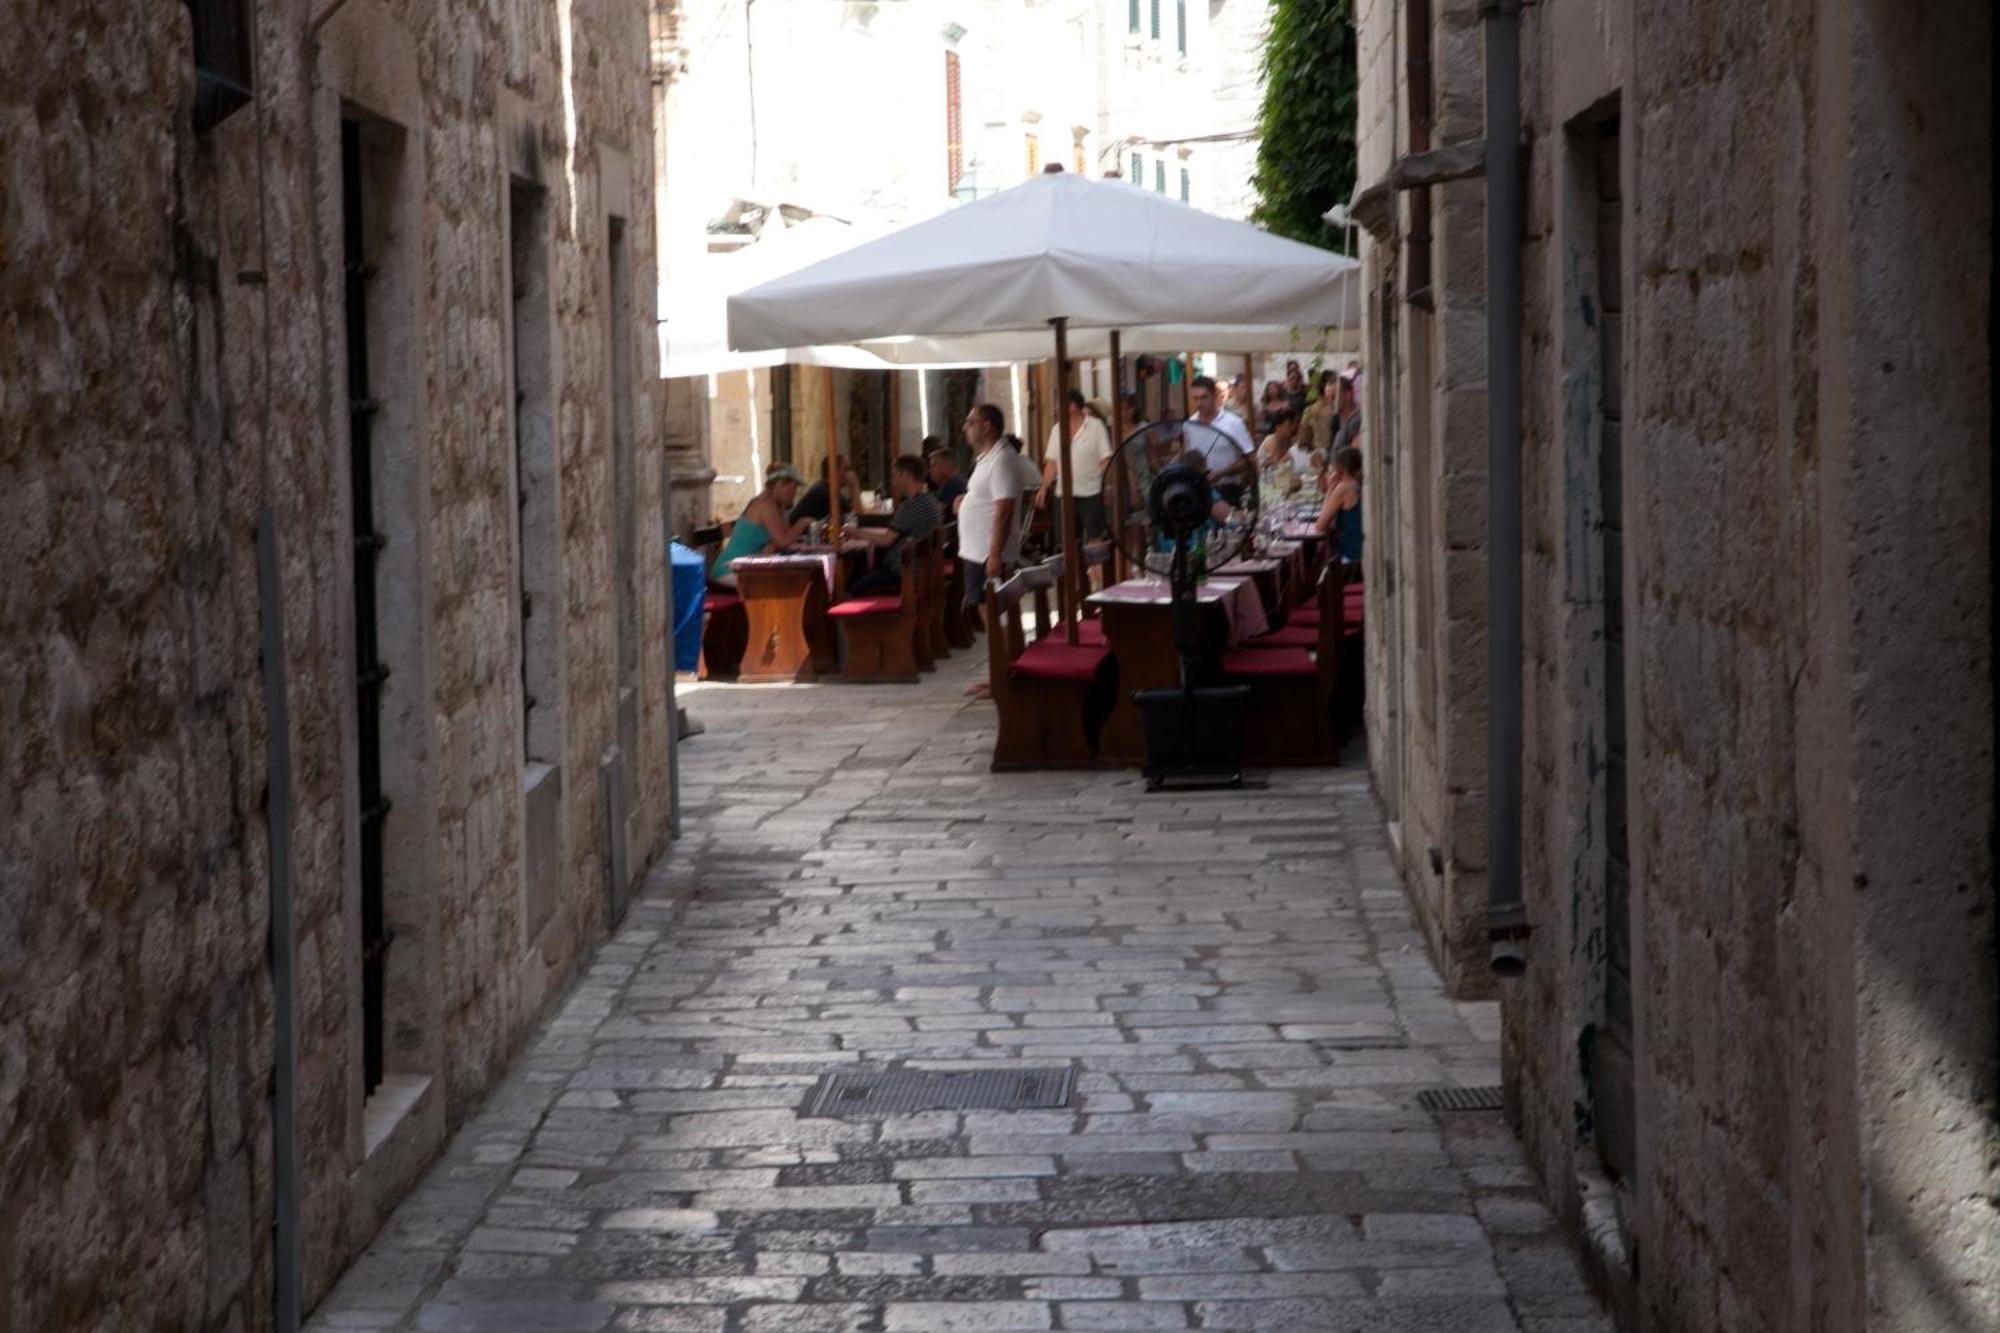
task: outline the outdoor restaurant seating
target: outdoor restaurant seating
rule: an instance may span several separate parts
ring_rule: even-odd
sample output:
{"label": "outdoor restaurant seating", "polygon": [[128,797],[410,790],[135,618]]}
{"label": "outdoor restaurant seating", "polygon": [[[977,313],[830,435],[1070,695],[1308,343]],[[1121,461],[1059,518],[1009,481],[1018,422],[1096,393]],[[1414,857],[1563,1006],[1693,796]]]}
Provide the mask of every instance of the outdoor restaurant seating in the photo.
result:
{"label": "outdoor restaurant seating", "polygon": [[[1117,693],[1117,662],[1103,644],[1073,643],[1048,619],[1048,596],[1059,576],[1053,562],[1023,570],[1004,583],[989,580],[985,592],[990,688],[999,718],[992,766],[996,769],[1090,766],[1096,758],[1098,733]],[[1023,623],[1022,602],[1033,598],[1038,626],[1048,629],[1030,642]]]}
{"label": "outdoor restaurant seating", "polygon": [[900,590],[897,594],[850,598],[832,606],[826,614],[843,632],[846,649],[842,674],[850,683],[910,683],[919,679],[921,670],[917,649],[923,611],[924,561],[914,553],[902,561]]}
{"label": "outdoor restaurant seating", "polygon": [[[1311,603],[1295,612],[1287,628],[1249,639],[1222,660],[1222,676],[1232,684],[1247,685],[1253,693],[1245,715],[1244,752],[1251,762],[1278,764],[1337,764],[1351,713],[1345,693],[1349,674],[1348,631],[1339,609],[1345,605],[1344,566],[1333,561],[1323,570]],[[1314,613],[1312,625],[1298,623],[1300,610]],[[1353,634],[1361,632],[1357,619]]]}

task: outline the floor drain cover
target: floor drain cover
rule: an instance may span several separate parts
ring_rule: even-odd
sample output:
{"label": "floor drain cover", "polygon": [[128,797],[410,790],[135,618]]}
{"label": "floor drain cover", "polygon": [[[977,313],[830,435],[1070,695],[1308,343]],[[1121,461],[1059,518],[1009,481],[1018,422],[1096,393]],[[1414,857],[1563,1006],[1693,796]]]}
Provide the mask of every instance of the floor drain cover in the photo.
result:
{"label": "floor drain cover", "polygon": [[1425,1089],[1418,1094],[1417,1100],[1420,1107],[1431,1112],[1463,1112],[1496,1111],[1504,1109],[1502,1088],[1498,1086],[1483,1087],[1448,1087]]}
{"label": "floor drain cover", "polygon": [[826,1117],[892,1115],[927,1110],[991,1109],[1000,1110],[1061,1109],[1070,1103],[1075,1072],[1068,1068],[1036,1070],[948,1071],[892,1071],[830,1074],[822,1078],[808,1100],[804,1115]]}
{"label": "floor drain cover", "polygon": [[1397,1036],[1349,1036],[1313,1039],[1311,1045],[1321,1049],[1343,1051],[1358,1051],[1408,1049],[1408,1038]]}

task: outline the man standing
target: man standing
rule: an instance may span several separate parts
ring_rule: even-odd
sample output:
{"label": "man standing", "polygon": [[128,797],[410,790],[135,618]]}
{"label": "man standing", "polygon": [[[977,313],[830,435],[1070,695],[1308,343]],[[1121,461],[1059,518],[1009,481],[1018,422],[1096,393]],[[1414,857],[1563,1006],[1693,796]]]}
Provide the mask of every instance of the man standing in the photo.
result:
{"label": "man standing", "polygon": [[[1108,431],[1101,419],[1091,410],[1082,393],[1072,388],[1065,394],[1065,408],[1070,428],[1075,513],[1079,540],[1092,540],[1105,530],[1102,492],[1104,473],[1112,452]],[[1052,427],[1035,501],[1037,510],[1046,509],[1052,494],[1061,497],[1060,427]]]}
{"label": "man standing", "polygon": [[1222,438],[1211,438],[1193,446],[1202,453],[1212,476],[1220,478],[1256,451],[1246,425],[1236,414],[1220,411],[1215,380],[1205,375],[1194,378],[1190,386],[1191,420],[1210,427],[1219,432]]}
{"label": "man standing", "polygon": [[891,488],[897,504],[887,528],[852,528],[849,535],[880,549],[875,566],[850,587],[849,594],[857,597],[891,593],[900,587],[902,559],[915,543],[921,542],[944,523],[943,512],[936,498],[925,487],[925,467],[919,458],[906,454],[895,459],[891,472]]}
{"label": "man standing", "polygon": [[972,409],[964,423],[965,437],[977,460],[958,510],[959,558],[965,584],[964,595],[968,609],[980,605],[985,580],[1001,578],[1022,490],[1013,451],[1001,445],[1005,419],[998,406],[983,402]]}

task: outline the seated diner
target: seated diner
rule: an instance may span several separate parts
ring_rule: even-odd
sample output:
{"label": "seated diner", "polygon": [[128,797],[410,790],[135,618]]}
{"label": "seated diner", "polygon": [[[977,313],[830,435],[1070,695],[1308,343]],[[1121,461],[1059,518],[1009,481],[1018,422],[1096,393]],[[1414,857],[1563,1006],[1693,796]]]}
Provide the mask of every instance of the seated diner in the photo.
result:
{"label": "seated diner", "polygon": [[709,575],[710,582],[733,588],[737,584],[731,567],[737,558],[785,550],[796,541],[812,520],[788,516],[799,490],[799,477],[790,467],[773,464],[767,471],[765,486],[746,506],[717,556]]}
{"label": "seated diner", "polygon": [[905,454],[895,460],[891,470],[891,486],[896,505],[887,527],[850,527],[847,536],[879,548],[875,566],[849,586],[850,597],[864,597],[894,593],[900,586],[903,553],[944,524],[944,515],[936,497],[925,487],[925,465],[917,456]]}
{"label": "seated diner", "polygon": [[1332,553],[1345,562],[1356,563],[1360,559],[1362,547],[1362,524],[1360,487],[1362,478],[1362,459],[1359,449],[1348,446],[1335,451],[1329,476],[1330,484],[1320,512],[1313,524],[1314,531],[1331,536]]}

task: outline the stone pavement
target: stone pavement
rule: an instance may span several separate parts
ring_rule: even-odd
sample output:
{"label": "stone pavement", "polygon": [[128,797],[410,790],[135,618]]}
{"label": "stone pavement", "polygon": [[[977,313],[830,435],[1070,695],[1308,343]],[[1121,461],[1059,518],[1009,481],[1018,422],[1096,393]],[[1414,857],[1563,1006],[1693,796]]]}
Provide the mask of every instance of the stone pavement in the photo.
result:
{"label": "stone pavement", "polygon": [[[1362,768],[1274,774],[1266,789],[1147,796],[1132,773],[990,774],[991,706],[961,697],[977,665],[963,652],[918,687],[696,687],[685,700],[707,730],[684,747],[685,837],[518,1065],[314,1316],[313,1329],[389,1328],[507,1333],[1237,1329],[1582,1333],[1608,1330],[1497,1112],[1433,1116],[1414,1104],[1421,1088],[1497,1083],[1497,1008],[1444,1000],[1399,892]],[[968,1068],[1074,1068],[1077,1093],[1068,1110],[922,1113],[871,1119],[802,1118],[798,1109],[823,1072],[869,1068]]]}

